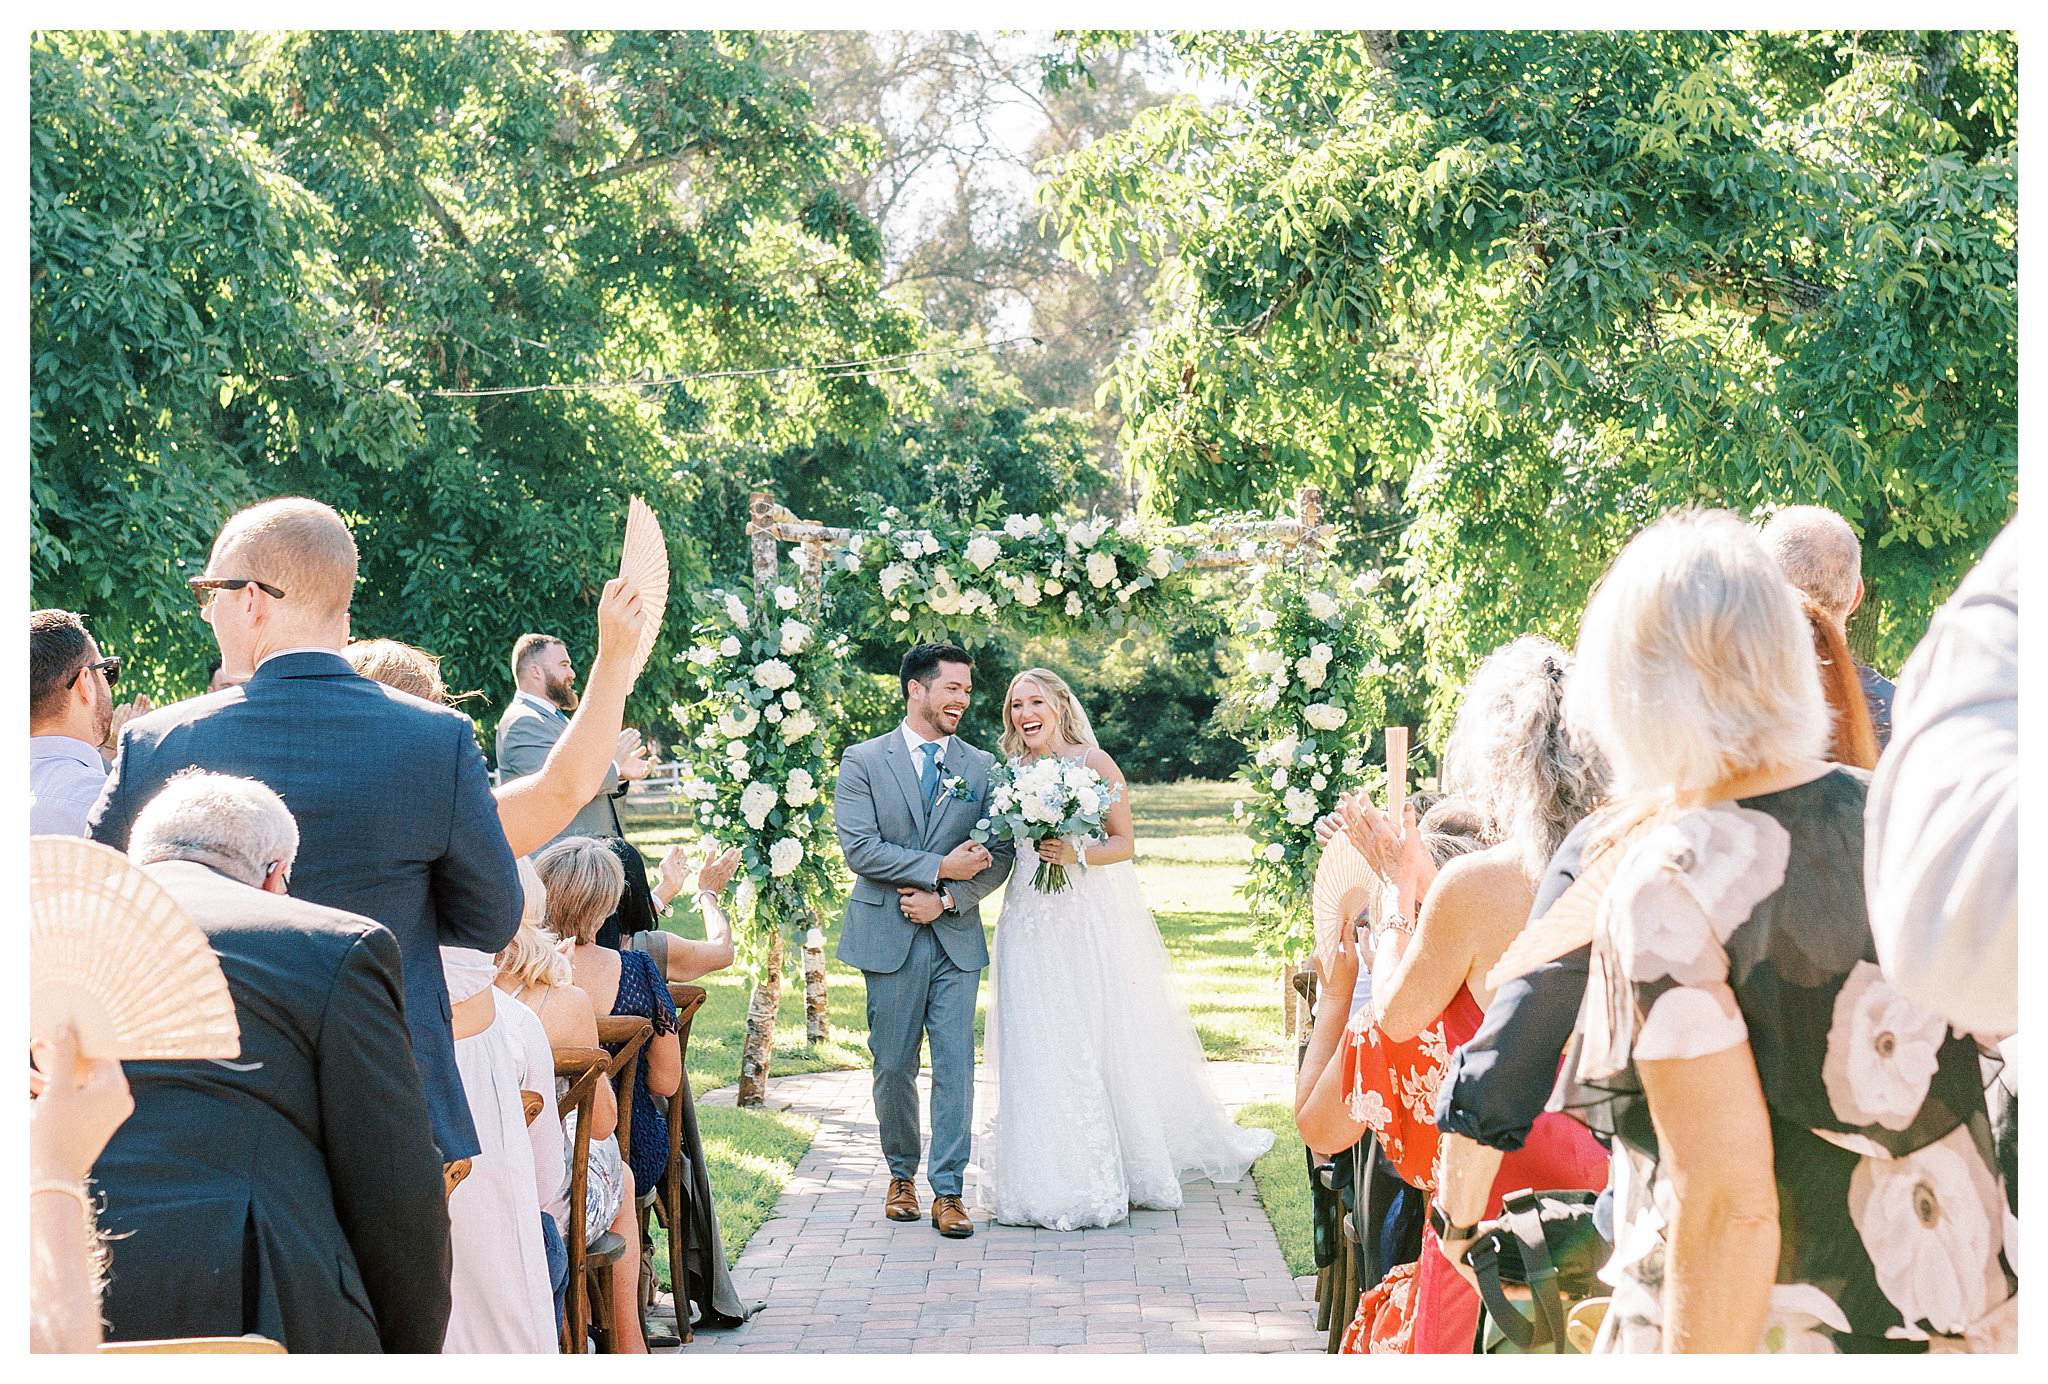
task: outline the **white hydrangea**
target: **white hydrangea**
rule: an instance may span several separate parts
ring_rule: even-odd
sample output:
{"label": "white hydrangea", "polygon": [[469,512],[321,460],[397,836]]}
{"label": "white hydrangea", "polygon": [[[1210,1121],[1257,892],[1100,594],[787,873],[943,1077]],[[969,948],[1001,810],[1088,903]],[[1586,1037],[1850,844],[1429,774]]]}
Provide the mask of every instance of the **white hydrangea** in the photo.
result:
{"label": "white hydrangea", "polygon": [[1299,741],[1294,735],[1287,735],[1260,750],[1255,759],[1261,765],[1271,763],[1287,763],[1292,761],[1299,747]]}
{"label": "white hydrangea", "polygon": [[1278,622],[1279,617],[1277,612],[1265,607],[1258,607],[1253,612],[1253,618],[1259,630],[1264,631],[1272,630]]}
{"label": "white hydrangea", "polygon": [[724,604],[728,616],[735,625],[742,629],[748,628],[749,620],[747,608],[737,595],[729,593],[724,596]]}
{"label": "white hydrangea", "polygon": [[1083,610],[1083,605],[1077,593],[1068,593],[1064,607],[1068,616],[1079,616]]}
{"label": "white hydrangea", "polygon": [[1016,600],[1028,608],[1037,606],[1042,598],[1042,590],[1036,576],[1028,576],[1017,583],[1014,589]]}
{"label": "white hydrangea", "polygon": [[1279,651],[1270,649],[1257,649],[1248,655],[1246,661],[1247,670],[1255,676],[1269,676],[1281,670],[1284,665],[1284,657]]}
{"label": "white hydrangea", "polygon": [[785,611],[796,609],[800,602],[799,594],[794,587],[786,585],[778,585],[774,592],[774,600],[777,607]]}
{"label": "white hydrangea", "polygon": [[1338,602],[1326,592],[1310,591],[1305,598],[1310,613],[1313,617],[1329,623],[1336,623],[1339,611]]}
{"label": "white hydrangea", "polygon": [[795,671],[780,659],[769,659],[755,666],[752,673],[753,680],[757,685],[772,691],[777,691],[792,686],[796,679]]}
{"label": "white hydrangea", "polygon": [[696,646],[687,651],[686,657],[691,664],[700,667],[707,667],[716,662],[718,655],[716,651],[700,646]]}
{"label": "white hydrangea", "polygon": [[885,599],[892,597],[898,588],[914,576],[914,569],[905,563],[893,563],[884,567],[879,576],[879,584],[881,592]]}
{"label": "white hydrangea", "polygon": [[757,780],[748,784],[741,796],[740,811],[752,830],[758,831],[764,828],[767,814],[775,807],[778,796],[775,787]]}
{"label": "white hydrangea", "polygon": [[752,732],[759,723],[759,713],[750,705],[742,705],[737,711],[729,710],[721,713],[716,723],[720,733],[730,740],[740,740]]}
{"label": "white hydrangea", "polygon": [[799,653],[807,646],[812,634],[812,627],[799,620],[785,618],[780,627],[780,649],[784,655],[793,655]]}
{"label": "white hydrangea", "polygon": [[1296,659],[1294,667],[1296,676],[1307,688],[1313,690],[1321,687],[1326,680],[1325,664],[1308,657]]}
{"label": "white hydrangea", "polygon": [[804,849],[801,841],[786,837],[775,842],[770,851],[771,874],[775,877],[786,877],[797,868],[804,856]]}
{"label": "white hydrangea", "polygon": [[807,769],[799,767],[790,772],[782,794],[784,801],[791,807],[805,807],[817,800],[818,793],[814,779]]}
{"label": "white hydrangea", "polygon": [[796,710],[783,717],[780,729],[781,737],[785,743],[793,743],[812,733],[816,726],[816,720],[808,710]]}
{"label": "white hydrangea", "polygon": [[1313,822],[1317,817],[1318,800],[1313,792],[1300,788],[1293,788],[1286,791],[1283,805],[1286,820],[1292,825],[1304,826]]}
{"label": "white hydrangea", "polygon": [[1346,778],[1355,778],[1362,772],[1363,764],[1362,758],[1358,754],[1354,753],[1346,756],[1342,764],[1342,772]]}
{"label": "white hydrangea", "polygon": [[732,658],[738,657],[742,651],[741,642],[734,636],[728,635],[721,640],[718,651],[723,657]]}
{"label": "white hydrangea", "polygon": [[778,723],[784,719],[785,712],[779,705],[769,704],[764,713],[765,719],[771,724]]}
{"label": "white hydrangea", "polygon": [[919,540],[912,538],[903,542],[900,547],[900,551],[905,561],[914,561],[923,555],[923,546]]}
{"label": "white hydrangea", "polygon": [[1043,530],[1043,520],[1039,515],[1022,516],[1013,514],[1007,517],[1004,525],[1005,531],[1010,537],[1019,539],[1039,535]]}
{"label": "white hydrangea", "polygon": [[1155,578],[1164,578],[1172,571],[1172,558],[1170,552],[1164,547],[1154,546],[1148,555],[1148,569]]}
{"label": "white hydrangea", "polygon": [[951,615],[959,612],[962,600],[962,593],[942,568],[927,595],[927,602],[934,612],[941,615]]}
{"label": "white hydrangea", "polygon": [[1104,552],[1092,552],[1086,561],[1086,571],[1088,579],[1092,585],[1098,588],[1107,587],[1117,576],[1117,565],[1114,555]]}
{"label": "white hydrangea", "polygon": [[999,543],[992,537],[982,534],[970,541],[964,551],[965,560],[979,571],[986,571],[1000,556],[1001,551]]}
{"label": "white hydrangea", "polygon": [[1319,731],[1335,731],[1345,724],[1348,718],[1348,712],[1345,708],[1328,703],[1315,703],[1304,709],[1303,718],[1310,726]]}
{"label": "white hydrangea", "polygon": [[780,699],[783,706],[790,710],[798,710],[802,705],[802,699],[799,693],[793,689],[783,692]]}

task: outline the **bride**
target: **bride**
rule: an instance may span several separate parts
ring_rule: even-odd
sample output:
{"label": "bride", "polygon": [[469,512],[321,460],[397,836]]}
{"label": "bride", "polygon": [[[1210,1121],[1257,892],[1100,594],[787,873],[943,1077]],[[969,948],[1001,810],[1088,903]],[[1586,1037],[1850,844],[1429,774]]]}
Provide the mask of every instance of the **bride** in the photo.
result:
{"label": "bride", "polygon": [[[996,930],[985,1058],[994,1095],[980,1140],[980,1204],[999,1222],[1064,1230],[1116,1224],[1134,1207],[1172,1209],[1182,1206],[1182,1180],[1200,1178],[1235,1183],[1273,1142],[1273,1133],[1232,1124],[1212,1089],[1198,1038],[1172,982],[1170,962],[1135,875],[1133,822],[1127,800],[1109,809],[1103,841],[1043,843],[1040,858],[1066,865],[1070,883],[1061,893],[1040,893],[1022,864],[1012,876]],[[1120,790],[1125,782],[1114,761],[1097,746],[1086,715],[1060,676],[1034,667],[1015,677],[1006,695],[1001,749],[1014,765],[1049,756],[1084,762]]]}

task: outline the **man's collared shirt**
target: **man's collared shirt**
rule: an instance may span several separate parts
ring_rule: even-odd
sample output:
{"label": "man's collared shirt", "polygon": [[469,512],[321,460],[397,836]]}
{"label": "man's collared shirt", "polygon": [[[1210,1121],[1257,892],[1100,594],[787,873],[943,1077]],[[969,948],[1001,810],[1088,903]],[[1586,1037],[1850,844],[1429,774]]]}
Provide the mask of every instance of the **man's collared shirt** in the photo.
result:
{"label": "man's collared shirt", "polygon": [[29,738],[31,784],[30,833],[86,837],[88,815],[104,788],[107,770],[97,748],[71,736],[49,735]]}
{"label": "man's collared shirt", "polygon": [[342,650],[334,647],[324,646],[299,646],[278,650],[266,655],[256,663],[257,669],[273,659],[290,655],[309,653],[321,653],[343,658]]}
{"label": "man's collared shirt", "polygon": [[542,713],[556,719],[567,720],[567,713],[551,701],[521,689],[514,695]]}
{"label": "man's collared shirt", "polygon": [[936,762],[943,767],[950,746],[951,736],[942,736],[936,742],[928,741],[911,728],[906,721],[900,723],[899,730],[904,742],[912,756],[913,768],[922,771],[922,746],[928,743],[936,743],[939,747],[936,756]]}

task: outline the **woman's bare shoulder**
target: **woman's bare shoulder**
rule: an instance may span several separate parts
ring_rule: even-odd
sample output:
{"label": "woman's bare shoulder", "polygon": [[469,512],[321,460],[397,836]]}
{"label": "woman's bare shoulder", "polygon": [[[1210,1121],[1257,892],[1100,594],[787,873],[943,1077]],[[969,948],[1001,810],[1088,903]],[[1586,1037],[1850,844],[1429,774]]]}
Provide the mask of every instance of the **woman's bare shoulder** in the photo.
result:
{"label": "woman's bare shoulder", "polygon": [[1519,930],[1533,901],[1533,892],[1516,853],[1508,846],[1498,846],[1454,859],[1442,868],[1431,891],[1433,910],[1466,924]]}
{"label": "woman's bare shoulder", "polygon": [[1112,783],[1124,781],[1120,768],[1109,754],[1099,746],[1090,746],[1086,752],[1083,762]]}

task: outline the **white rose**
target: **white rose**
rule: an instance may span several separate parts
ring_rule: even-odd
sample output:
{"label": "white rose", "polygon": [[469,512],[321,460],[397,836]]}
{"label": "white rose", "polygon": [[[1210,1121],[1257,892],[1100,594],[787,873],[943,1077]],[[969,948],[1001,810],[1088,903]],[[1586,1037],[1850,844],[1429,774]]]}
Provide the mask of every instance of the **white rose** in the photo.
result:
{"label": "white rose", "polygon": [[1246,662],[1247,670],[1256,676],[1268,676],[1280,670],[1284,663],[1284,656],[1277,651],[1269,649],[1260,649],[1248,654]]}
{"label": "white rose", "polygon": [[815,783],[812,776],[807,769],[799,767],[791,771],[784,788],[782,796],[785,802],[792,807],[804,807],[815,801],[818,795]]}
{"label": "white rose", "polygon": [[1254,610],[1253,615],[1257,627],[1263,631],[1273,629],[1278,622],[1279,617],[1277,612],[1265,607],[1260,607]]}
{"label": "white rose", "polygon": [[690,648],[686,655],[689,662],[699,667],[708,667],[716,661],[718,655],[716,651],[700,646]]}
{"label": "white rose", "polygon": [[1295,675],[1307,687],[1312,690],[1321,687],[1326,679],[1325,665],[1305,656],[1295,661]]}
{"label": "white rose", "polygon": [[1316,773],[1311,780],[1311,787],[1315,790],[1319,792],[1327,788],[1328,782],[1327,777],[1321,773]]}
{"label": "white rose", "polygon": [[979,571],[985,571],[999,558],[1001,550],[998,542],[990,536],[981,535],[969,542],[964,552],[965,560]]}
{"label": "white rose", "polygon": [[740,811],[751,829],[758,831],[763,829],[767,814],[775,807],[778,795],[774,787],[764,782],[753,781],[743,791],[740,802]]}
{"label": "white rose", "polygon": [[1005,518],[1004,529],[1008,536],[1019,539],[1026,537],[1029,532],[1024,516],[1013,514]]}
{"label": "white rose", "polygon": [[892,597],[896,591],[900,587],[914,575],[914,570],[905,563],[893,563],[884,567],[879,576],[879,584],[881,592],[885,599]]}
{"label": "white rose", "polygon": [[1348,712],[1345,708],[1327,703],[1315,703],[1304,709],[1303,718],[1314,729],[1327,732],[1339,729],[1348,720]]}
{"label": "white rose", "polygon": [[718,650],[719,654],[728,658],[738,657],[742,651],[741,643],[736,637],[728,635],[721,640]]}
{"label": "white rose", "polygon": [[728,593],[724,599],[725,610],[732,622],[741,629],[747,628],[749,623],[748,611],[745,605],[736,595]]}
{"label": "white rose", "polygon": [[1317,642],[1312,647],[1309,657],[1320,664],[1326,665],[1333,659],[1333,651],[1331,646],[1324,642]]}
{"label": "white rose", "polygon": [[785,743],[793,743],[812,733],[816,726],[815,718],[807,710],[799,710],[790,713],[783,718],[780,728],[780,735]]}
{"label": "white rose", "polygon": [[1100,810],[1101,804],[1099,797],[1092,787],[1082,786],[1075,791],[1075,803],[1083,814],[1092,816]]}
{"label": "white rose", "polygon": [[1082,612],[1083,606],[1078,594],[1069,592],[1065,605],[1065,611],[1070,616],[1079,616]]}
{"label": "white rose", "polygon": [[891,612],[891,619],[896,622],[903,622],[907,623],[909,619],[909,615],[907,611],[900,609],[896,609]]}
{"label": "white rose", "polygon": [[779,705],[769,704],[764,713],[765,719],[771,724],[781,722],[784,718],[785,712]]}
{"label": "white rose", "polygon": [[933,536],[927,534],[921,538],[921,547],[923,554],[928,556],[937,555],[941,550],[941,546]]}
{"label": "white rose", "polygon": [[1134,539],[1140,534],[1142,527],[1141,520],[1135,515],[1128,515],[1117,526],[1117,531],[1120,536],[1129,539]]}
{"label": "white rose", "polygon": [[914,561],[923,555],[922,543],[915,539],[910,539],[900,544],[900,551],[905,561]]}
{"label": "white rose", "polygon": [[1076,522],[1069,530],[1066,536],[1070,545],[1074,547],[1085,547],[1092,546],[1096,537],[1091,531],[1086,522]]}
{"label": "white rose", "polygon": [[774,843],[770,852],[771,874],[775,877],[783,877],[794,871],[803,858],[804,848],[800,841],[786,837]]}
{"label": "white rose", "polygon": [[1117,574],[1117,564],[1113,555],[1105,552],[1094,552],[1089,555],[1086,564],[1086,572],[1088,579],[1093,586],[1100,588],[1107,586],[1114,580]]}
{"label": "white rose", "polygon": [[721,733],[731,740],[741,738],[751,733],[759,721],[759,713],[751,705],[742,705],[737,712],[727,711],[720,714],[717,724]]}
{"label": "white rose", "polygon": [[1063,585],[1060,581],[1049,579],[1043,583],[1044,594],[1055,596],[1060,595],[1064,589]]}
{"label": "white rose", "polygon": [[772,691],[778,691],[792,685],[796,679],[794,671],[780,659],[769,659],[755,666],[752,676],[757,685]]}
{"label": "white rose", "polygon": [[1170,553],[1165,547],[1153,547],[1148,558],[1148,569],[1155,578],[1164,578],[1172,571],[1172,558]]}
{"label": "white rose", "polygon": [[1285,817],[1290,824],[1301,826],[1311,824],[1317,817],[1318,801],[1314,793],[1304,789],[1294,788],[1286,791],[1284,802]]}
{"label": "white rose", "polygon": [[1041,587],[1035,577],[1027,577],[1016,587],[1016,598],[1019,603],[1027,607],[1036,607],[1042,599]]}
{"label": "white rose", "polygon": [[1270,779],[1271,787],[1276,791],[1284,791],[1288,786],[1288,772],[1284,766],[1275,770]]}
{"label": "white rose", "polygon": [[794,610],[800,603],[799,594],[795,588],[787,585],[778,585],[774,592],[774,602],[781,610]]}
{"label": "white rose", "polygon": [[849,552],[842,559],[842,564],[847,571],[851,572],[859,570],[862,561],[856,552]]}
{"label": "white rose", "polygon": [[1325,592],[1311,590],[1306,597],[1306,603],[1312,617],[1331,623],[1336,623],[1339,608],[1336,600]]}
{"label": "white rose", "polygon": [[1263,857],[1267,862],[1278,863],[1285,859],[1285,848],[1280,842],[1274,842],[1267,845],[1262,852]]}

